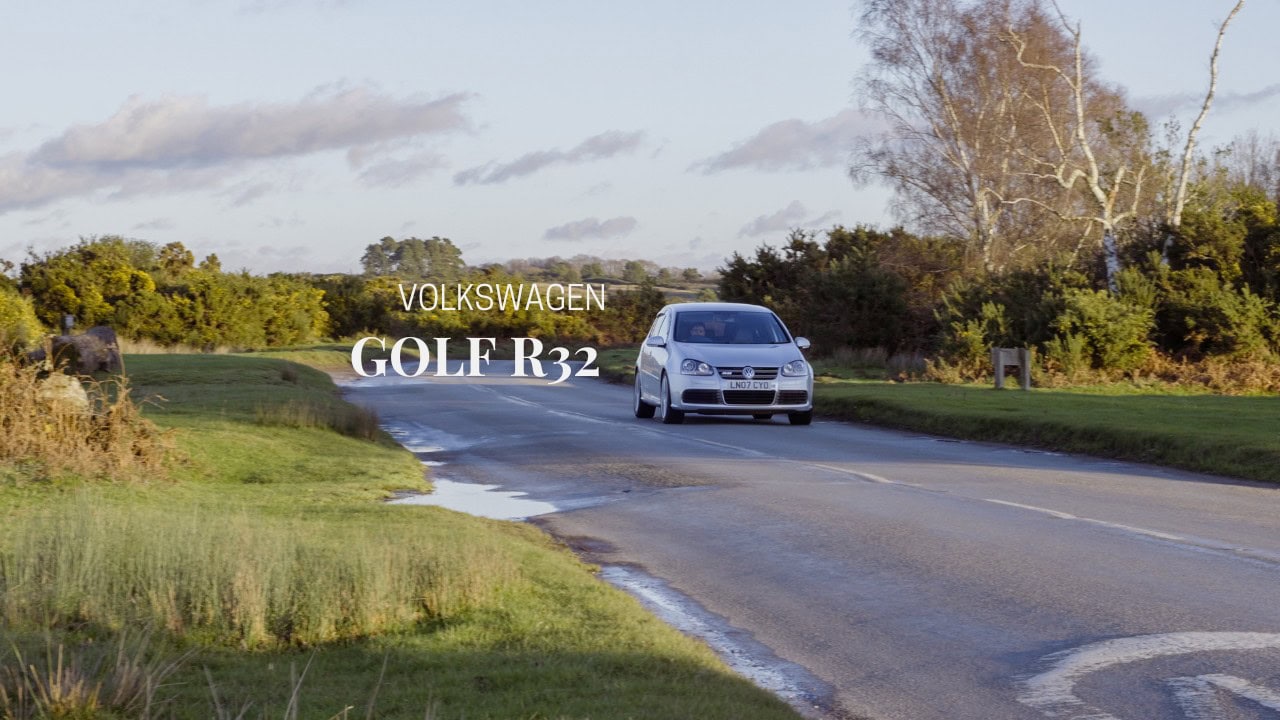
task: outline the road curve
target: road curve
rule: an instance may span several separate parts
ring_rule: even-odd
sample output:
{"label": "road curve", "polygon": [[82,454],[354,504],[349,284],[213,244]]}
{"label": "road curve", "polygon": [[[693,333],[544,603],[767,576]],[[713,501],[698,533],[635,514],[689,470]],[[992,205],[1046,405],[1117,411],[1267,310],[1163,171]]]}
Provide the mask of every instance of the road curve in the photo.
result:
{"label": "road curve", "polygon": [[835,688],[827,712],[833,717],[892,719],[1092,718],[1096,720],[1280,718],[1280,489],[1152,467],[824,422],[806,428],[746,419],[691,417],[680,427],[632,418],[630,388],[579,379],[558,385],[510,376],[510,368],[495,362],[482,378],[371,378],[347,384],[348,399],[375,408],[384,422],[432,439],[419,456],[447,463],[442,473],[453,479],[500,485],[567,508],[540,522],[599,563],[637,565]]}

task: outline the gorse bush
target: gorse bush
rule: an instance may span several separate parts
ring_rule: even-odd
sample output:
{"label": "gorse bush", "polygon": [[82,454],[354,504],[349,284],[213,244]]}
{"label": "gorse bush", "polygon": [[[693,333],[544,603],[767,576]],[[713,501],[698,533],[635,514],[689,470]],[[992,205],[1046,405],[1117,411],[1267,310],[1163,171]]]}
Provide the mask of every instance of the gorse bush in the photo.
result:
{"label": "gorse bush", "polygon": [[493,536],[445,537],[427,522],[386,527],[320,519],[289,519],[237,513],[224,509],[193,508],[177,511],[140,506],[105,507],[88,496],[10,524],[0,560],[0,610],[4,623],[19,627],[77,627],[85,624],[115,630],[141,624],[202,641],[254,648],[325,643],[403,629],[422,621],[447,619],[492,601],[521,575],[517,563]]}
{"label": "gorse bush", "polygon": [[1163,291],[1158,306],[1157,321],[1163,345],[1177,353],[1199,358],[1209,355],[1222,355],[1240,359],[1261,359],[1271,354],[1278,334],[1273,304],[1244,287],[1239,289],[1222,281],[1219,275],[1206,268],[1191,268],[1163,274],[1160,279]]}
{"label": "gorse bush", "polygon": [[24,297],[10,287],[0,284],[0,353],[6,353],[23,351],[36,344],[43,334],[44,330],[36,315],[34,306],[30,298]]}
{"label": "gorse bush", "polygon": [[203,348],[229,345],[251,347],[286,345],[313,341],[327,334],[330,320],[323,304],[324,292],[302,279],[279,274],[266,277],[224,272],[213,255],[197,266],[181,243],[172,243],[161,248],[147,242],[114,237],[87,239],[68,249],[31,257],[21,265],[20,285],[33,299],[37,316],[50,325],[58,326],[64,313],[72,315],[80,327],[109,324],[124,338],[146,338],[162,344],[184,344]]}
{"label": "gorse bush", "polygon": [[1151,352],[1149,338],[1153,325],[1153,313],[1151,309],[1131,304],[1124,299],[1105,291],[1096,290],[1068,289],[1063,294],[1063,309],[1053,323],[1059,332],[1057,349],[1063,352],[1060,356],[1065,360],[1067,354],[1074,356],[1084,354],[1083,358],[1074,357],[1069,361],[1073,364],[1086,357],[1093,369],[1131,370],[1142,364]]}

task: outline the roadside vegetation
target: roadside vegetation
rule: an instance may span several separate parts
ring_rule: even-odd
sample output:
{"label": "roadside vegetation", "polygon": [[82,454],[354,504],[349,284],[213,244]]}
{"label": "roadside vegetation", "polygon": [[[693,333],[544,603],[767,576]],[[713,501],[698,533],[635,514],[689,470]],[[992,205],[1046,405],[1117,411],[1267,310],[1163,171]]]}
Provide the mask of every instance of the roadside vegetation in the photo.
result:
{"label": "roadside vegetation", "polygon": [[[490,521],[426,506],[387,506],[382,500],[395,491],[428,489],[422,464],[390,441],[367,413],[338,398],[328,375],[281,358],[253,355],[138,355],[127,357],[132,396],[175,452],[160,466],[109,477],[54,470],[26,474],[9,458],[0,482],[0,717],[338,717],[431,718],[796,717],[782,702],[729,672],[709,650],[654,619],[627,595],[601,582],[569,552],[527,524]],[[350,417],[364,413],[373,432],[350,432]],[[296,351],[300,357],[341,353],[322,347]]]}
{"label": "roadside vegetation", "polygon": [[[966,439],[1008,443],[1150,463],[1248,479],[1280,483],[1280,415],[1274,410],[1278,398],[1271,394],[1224,395],[1199,386],[1152,382],[1145,385],[1113,383],[1065,388],[1035,388],[1030,392],[1009,389],[998,391],[988,384],[949,384],[890,380],[912,361],[908,357],[893,360],[882,353],[868,353],[838,361],[815,360],[815,412],[822,416]],[[615,348],[601,353],[602,377],[627,386],[633,381],[636,348]]]}

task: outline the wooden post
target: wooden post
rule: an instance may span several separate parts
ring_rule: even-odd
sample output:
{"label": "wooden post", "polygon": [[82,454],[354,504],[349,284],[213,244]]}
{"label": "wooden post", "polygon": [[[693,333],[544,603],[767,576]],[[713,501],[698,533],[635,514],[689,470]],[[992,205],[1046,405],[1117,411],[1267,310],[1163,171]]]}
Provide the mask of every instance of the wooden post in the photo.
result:
{"label": "wooden post", "polygon": [[1004,348],[992,347],[992,362],[996,389],[1004,389],[1005,370],[1008,365],[1018,365],[1020,386],[1024,390],[1029,390],[1031,385],[1030,371],[1031,367],[1031,356],[1029,348]]}

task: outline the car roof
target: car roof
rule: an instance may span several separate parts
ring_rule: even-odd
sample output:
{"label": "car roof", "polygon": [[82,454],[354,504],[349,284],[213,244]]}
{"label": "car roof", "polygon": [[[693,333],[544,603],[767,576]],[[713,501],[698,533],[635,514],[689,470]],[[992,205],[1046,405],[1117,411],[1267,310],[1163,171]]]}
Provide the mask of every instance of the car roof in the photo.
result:
{"label": "car roof", "polygon": [[717,302],[694,302],[692,303],[681,303],[669,304],[663,308],[663,313],[670,310],[681,311],[739,311],[772,313],[771,309],[758,305],[739,303]]}

